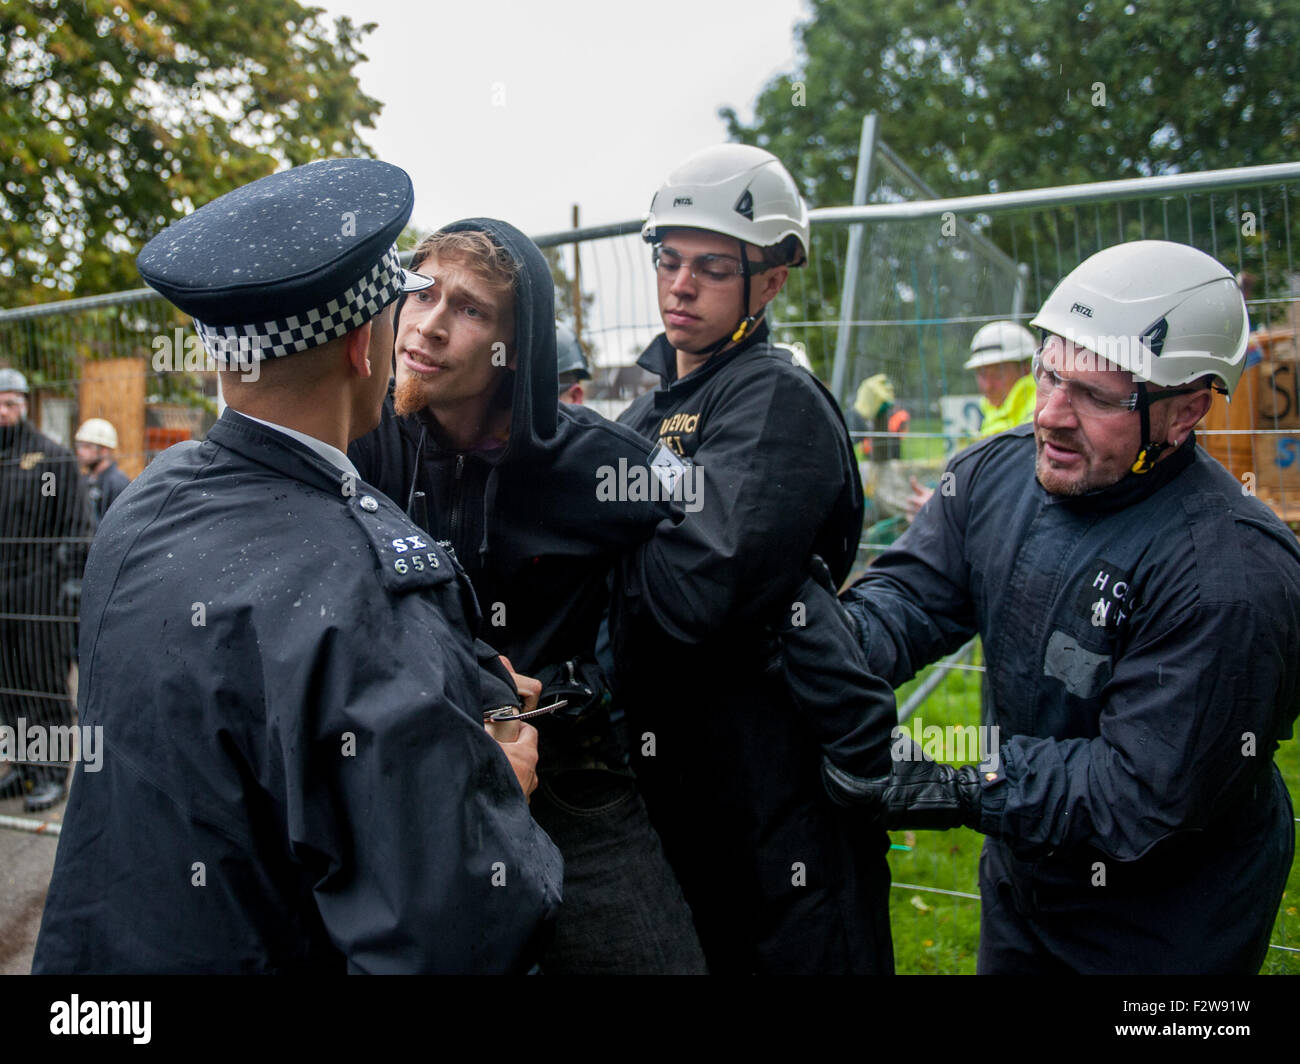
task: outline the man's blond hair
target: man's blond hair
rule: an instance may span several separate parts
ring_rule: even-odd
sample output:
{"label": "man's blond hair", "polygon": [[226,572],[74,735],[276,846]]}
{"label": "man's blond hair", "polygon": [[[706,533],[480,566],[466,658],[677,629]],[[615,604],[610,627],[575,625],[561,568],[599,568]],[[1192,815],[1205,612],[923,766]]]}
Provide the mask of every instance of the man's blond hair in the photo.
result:
{"label": "man's blond hair", "polygon": [[519,267],[506,251],[495,243],[486,233],[476,230],[438,231],[423,239],[414,251],[410,269],[419,271],[422,264],[430,257],[460,265],[480,279],[496,292],[512,291]]}

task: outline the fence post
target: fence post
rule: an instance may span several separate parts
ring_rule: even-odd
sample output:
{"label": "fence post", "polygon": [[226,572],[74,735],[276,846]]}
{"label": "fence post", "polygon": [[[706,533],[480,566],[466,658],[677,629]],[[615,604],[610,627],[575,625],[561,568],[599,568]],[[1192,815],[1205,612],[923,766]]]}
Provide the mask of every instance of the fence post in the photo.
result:
{"label": "fence post", "polygon": [[[842,406],[845,402],[845,390],[851,322],[853,320],[864,226],[855,223],[850,230],[846,256],[846,266],[842,291],[840,320],[832,373],[831,392]],[[877,119],[873,113],[863,117],[861,138],[854,189],[853,205],[865,205],[869,193],[875,147]]]}

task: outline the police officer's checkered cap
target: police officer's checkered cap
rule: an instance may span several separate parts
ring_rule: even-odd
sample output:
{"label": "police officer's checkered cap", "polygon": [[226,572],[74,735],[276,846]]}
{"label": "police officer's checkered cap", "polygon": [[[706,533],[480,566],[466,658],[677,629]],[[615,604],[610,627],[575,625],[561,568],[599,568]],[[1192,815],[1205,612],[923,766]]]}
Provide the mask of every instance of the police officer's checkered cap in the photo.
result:
{"label": "police officer's checkered cap", "polygon": [[394,245],[385,256],[362,278],[344,292],[307,311],[280,319],[238,326],[210,326],[195,318],[195,325],[205,347],[219,361],[228,356],[246,361],[276,358],[310,349],[340,337],[371,320],[398,297],[405,287],[404,279],[407,275],[400,265],[397,249]]}
{"label": "police officer's checkered cap", "polygon": [[136,260],[144,280],[193,319],[207,351],[225,363],[283,357],[328,343],[376,317],[403,292],[427,287],[433,280],[402,270],[394,245],[414,206],[410,177],[400,168],[374,159],[322,160],[274,174],[229,192],[176,222],[150,240]]}

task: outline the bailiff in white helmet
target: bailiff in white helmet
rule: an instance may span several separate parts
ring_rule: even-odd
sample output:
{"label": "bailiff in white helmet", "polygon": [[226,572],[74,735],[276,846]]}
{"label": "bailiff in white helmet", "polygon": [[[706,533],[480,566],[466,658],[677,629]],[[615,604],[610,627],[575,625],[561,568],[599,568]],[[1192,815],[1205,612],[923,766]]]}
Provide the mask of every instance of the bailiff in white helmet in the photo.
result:
{"label": "bailiff in white helmet", "polygon": [[[1166,241],[1146,240],[1121,244],[1102,250],[1084,261],[1059,284],[1030,324],[1067,340],[1131,373],[1137,385],[1133,407],[1141,416],[1142,444],[1131,471],[1148,473],[1168,443],[1149,439],[1151,402],[1211,386],[1230,397],[1244,369],[1250,322],[1243,295],[1231,272],[1213,257],[1189,246]],[[1146,384],[1174,389],[1149,395]]]}
{"label": "bailiff in white helmet", "polygon": [[[809,244],[808,210],[791,175],[774,155],[760,148],[741,144],[722,144],[699,151],[674,169],[654,196],[641,235],[647,243],[658,245],[665,230],[676,228],[698,229],[733,237],[740,243],[743,283],[742,304],[736,327],[696,355],[711,355],[746,336],[763,312],[749,313],[752,274],[777,266],[801,266],[807,263]],[[756,270],[744,254],[745,243],[765,250],[766,265]]]}

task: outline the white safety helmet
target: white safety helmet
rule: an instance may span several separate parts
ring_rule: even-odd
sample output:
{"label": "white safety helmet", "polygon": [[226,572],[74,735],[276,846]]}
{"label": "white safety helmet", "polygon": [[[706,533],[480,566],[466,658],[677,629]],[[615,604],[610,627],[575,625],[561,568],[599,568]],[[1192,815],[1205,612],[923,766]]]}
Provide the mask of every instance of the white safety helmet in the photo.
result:
{"label": "white safety helmet", "polygon": [[1101,251],[1081,263],[1057,286],[1030,324],[1101,355],[1139,379],[1161,386],[1184,385],[1210,374],[1216,377],[1230,396],[1243,372],[1250,324],[1244,298],[1232,274],[1214,258],[1190,246],[1166,241],[1145,240],[1119,244]]}
{"label": "white safety helmet", "polygon": [[970,344],[971,357],[964,363],[964,368],[969,370],[1005,362],[1016,362],[1032,359],[1038,345],[1032,333],[1024,327],[1013,321],[998,321],[987,324],[976,332]]}
{"label": "white safety helmet", "polygon": [[800,244],[789,266],[805,265],[810,244],[808,210],[791,176],[775,155],[754,146],[730,143],[702,149],[674,169],[654,197],[641,235],[647,243],[660,243],[662,230],[676,227],[698,229],[724,234],[761,248],[773,246],[794,235]]}
{"label": "white safety helmet", "polygon": [[82,423],[75,436],[75,442],[94,444],[116,450],[118,446],[118,439],[117,434],[112,424],[103,418],[91,418]]}

